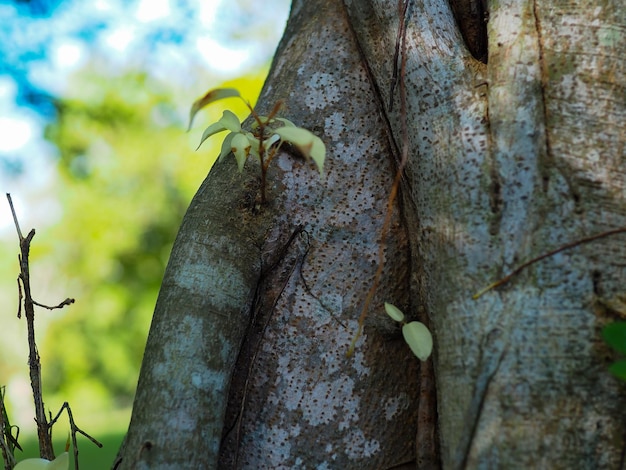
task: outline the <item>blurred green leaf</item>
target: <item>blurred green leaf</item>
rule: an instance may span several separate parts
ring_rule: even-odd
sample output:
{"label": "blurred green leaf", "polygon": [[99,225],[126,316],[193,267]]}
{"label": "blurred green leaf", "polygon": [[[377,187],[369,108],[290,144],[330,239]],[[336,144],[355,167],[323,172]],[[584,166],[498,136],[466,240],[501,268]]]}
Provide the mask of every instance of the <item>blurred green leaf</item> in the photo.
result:
{"label": "blurred green leaf", "polygon": [[[159,83],[139,72],[131,71],[120,75],[106,76],[88,67],[76,74],[69,89],[73,96],[57,100],[58,118],[46,130],[46,137],[58,150],[58,178],[52,190],[64,211],[58,223],[45,230],[39,230],[31,261],[37,263],[38,271],[48,270],[55,280],[49,283],[59,292],[52,298],[76,297],[76,304],[47,316],[45,336],[40,346],[48,402],[72,401],[72,408],[84,402],[90,409],[127,407],[131,405],[148,330],[170,250],[187,206],[219,153],[219,142],[205,144],[211,156],[199,158],[192,147],[198,136],[184,134],[186,116],[179,111],[190,99],[186,91],[172,89],[170,84]],[[225,87],[235,87],[251,97],[258,96],[264,77],[264,72],[230,81]],[[225,117],[229,126],[244,119],[250,111],[238,100],[229,107],[236,113]],[[207,110],[207,120],[217,121],[225,108],[219,102]]]}
{"label": "blurred green leaf", "polygon": [[229,110],[225,110],[221,118],[215,123],[206,128],[201,138],[198,148],[201,146],[204,141],[213,135],[220,132],[227,130],[231,131],[233,133],[238,133],[241,129],[241,125],[239,120],[233,112]]}
{"label": "blurred green leaf", "polygon": [[626,322],[615,322],[606,325],[602,331],[602,335],[607,344],[622,354],[626,354]]}
{"label": "blurred green leaf", "polygon": [[241,97],[241,96],[238,90],[233,88],[223,88],[219,89],[212,89],[203,96],[195,101],[192,105],[190,112],[188,128],[187,130],[190,130],[195,116],[200,110],[209,104],[219,100],[231,97]]}
{"label": "blurred green leaf", "polygon": [[230,154],[232,150],[231,142],[234,137],[238,133],[230,132],[224,139],[222,143],[220,154],[218,160],[219,161],[220,161],[226,156]]}
{"label": "blurred green leaf", "polygon": [[236,133],[233,137],[231,141],[231,148],[234,155],[236,159],[239,171],[242,172],[247,158],[250,152],[251,145],[247,138],[245,134],[241,133]]}
{"label": "blurred green leaf", "polygon": [[622,359],[622,360],[617,361],[609,366],[609,372],[610,372],[615,376],[620,379],[624,381],[626,381],[626,359]]}

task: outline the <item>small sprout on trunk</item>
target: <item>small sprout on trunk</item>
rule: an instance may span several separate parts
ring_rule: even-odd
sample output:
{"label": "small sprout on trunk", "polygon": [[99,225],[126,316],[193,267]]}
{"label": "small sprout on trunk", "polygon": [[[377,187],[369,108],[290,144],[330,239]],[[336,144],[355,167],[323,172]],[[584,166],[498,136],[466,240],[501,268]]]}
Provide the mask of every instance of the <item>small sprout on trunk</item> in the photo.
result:
{"label": "small sprout on trunk", "polygon": [[399,322],[403,322],[405,317],[404,316],[403,312],[394,305],[386,302],[384,304],[386,312],[394,321]]}
{"label": "small sprout on trunk", "polygon": [[[218,161],[232,153],[236,159],[239,172],[243,170],[247,158],[251,155],[259,160],[261,168],[261,202],[266,203],[265,190],[267,169],[271,161],[277,153],[282,143],[286,142],[294,146],[304,157],[312,159],[322,177],[326,151],[325,145],[321,139],[306,129],[295,126],[293,122],[276,116],[281,107],[282,103],[277,103],[268,116],[259,116],[248,102],[243,100],[250,110],[254,121],[251,127],[251,132],[244,131],[238,119],[233,112],[226,110],[220,119],[206,128],[202,136],[198,148],[210,137],[220,132],[230,131],[223,141]],[[236,89],[217,89],[209,92],[193,103],[190,113],[189,129],[197,112],[207,105],[219,100],[232,97],[243,99]]]}
{"label": "small sprout on trunk", "polygon": [[422,323],[417,321],[406,323],[402,326],[402,332],[405,340],[415,355],[417,357],[422,361],[426,361],[432,352],[433,344],[432,335],[426,326]]}
{"label": "small sprout on trunk", "polygon": [[387,314],[394,320],[402,324],[402,331],[405,341],[409,346],[413,353],[422,361],[426,361],[432,352],[433,344],[432,335],[426,326],[422,323],[417,321],[405,322],[405,317],[402,311],[395,306],[389,303],[385,303],[385,309]]}
{"label": "small sprout on trunk", "polygon": [[[610,323],[605,326],[602,331],[602,335],[605,342],[617,352],[622,355],[626,355],[626,322],[622,321]],[[626,359],[621,358],[609,366],[609,372],[621,380],[626,381]]]}

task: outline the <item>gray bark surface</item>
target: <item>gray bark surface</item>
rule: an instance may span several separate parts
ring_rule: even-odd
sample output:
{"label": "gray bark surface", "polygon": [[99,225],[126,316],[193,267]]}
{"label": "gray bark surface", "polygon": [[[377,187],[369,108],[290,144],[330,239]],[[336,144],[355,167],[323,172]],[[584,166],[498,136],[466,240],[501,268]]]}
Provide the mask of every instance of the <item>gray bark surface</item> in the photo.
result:
{"label": "gray bark surface", "polygon": [[[399,77],[407,91],[406,115],[400,109],[398,86],[391,97],[399,14],[396,1],[294,1],[290,20],[259,102],[261,114],[285,98],[287,118],[319,135],[327,145],[327,163],[323,180],[311,164],[283,151],[270,166],[267,207],[255,205],[259,170],[250,161],[240,176],[232,158],[216,165],[194,199],[178,235],[156,308],[120,468],[218,468],[269,468],[388,468],[402,464],[430,468],[623,468],[626,427],[625,387],[606,371],[613,357],[599,336],[602,325],[626,315],[616,301],[624,297],[626,235],[619,235],[564,251],[529,267],[504,286],[473,300],[472,295],[526,261],[571,241],[626,225],[625,50],[626,13],[620,2],[488,1],[488,66],[470,56],[448,4],[437,1],[410,2],[406,26],[406,72]],[[385,271],[354,357],[345,356],[376,268],[387,198],[402,148],[404,120],[408,127],[409,160],[385,249]],[[431,326],[435,340],[434,358],[420,366],[381,309],[388,300]]]}

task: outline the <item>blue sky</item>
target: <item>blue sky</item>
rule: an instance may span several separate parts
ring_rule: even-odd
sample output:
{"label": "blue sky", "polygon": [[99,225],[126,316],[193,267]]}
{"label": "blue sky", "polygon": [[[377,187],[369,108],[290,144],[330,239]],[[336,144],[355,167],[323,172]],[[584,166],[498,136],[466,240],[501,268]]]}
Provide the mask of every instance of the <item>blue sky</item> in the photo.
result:
{"label": "blue sky", "polygon": [[[290,0],[265,0],[261,3],[250,0],[89,0],[48,0],[12,1],[0,0],[0,190],[24,194],[23,180],[28,179],[28,188],[42,188],[54,176],[49,157],[55,152],[42,137],[44,126],[55,114],[50,98],[65,95],[69,76],[94,56],[102,57],[111,71],[133,67],[143,69],[157,78],[164,79],[174,87],[190,86],[190,70],[197,70],[199,65],[217,77],[230,78],[266,63],[271,57],[283,31],[290,4]],[[4,203],[0,203],[1,228],[8,222]],[[20,205],[20,194],[14,196],[16,205]]]}

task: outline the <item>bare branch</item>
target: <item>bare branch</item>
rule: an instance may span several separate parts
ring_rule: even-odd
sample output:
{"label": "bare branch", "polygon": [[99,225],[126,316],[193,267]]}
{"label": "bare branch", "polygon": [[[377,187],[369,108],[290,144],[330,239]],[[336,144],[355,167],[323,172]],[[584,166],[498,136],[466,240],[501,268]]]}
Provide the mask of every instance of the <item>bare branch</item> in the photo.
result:
{"label": "bare branch", "polygon": [[9,203],[12,214],[17,231],[20,242],[24,239],[18,221],[10,193],[6,193],[7,198]]}
{"label": "bare branch", "polygon": [[554,255],[566,250],[610,236],[622,233],[626,233],[626,227],[619,228],[603,232],[577,240],[568,243],[525,262],[510,273],[504,277],[494,282],[473,295],[473,299],[477,299],[487,292],[493,289],[504,285],[526,268],[546,258]]}
{"label": "bare branch", "polygon": [[[19,429],[15,426],[11,426],[5,406],[4,401],[5,392],[4,386],[0,388],[0,446],[2,450],[3,459],[7,470],[11,470],[16,464],[14,453],[14,448],[22,449],[17,440],[19,436]],[[17,428],[17,433],[14,438],[12,431],[14,427]]]}
{"label": "bare branch", "polygon": [[50,460],[54,460],[54,453],[49,425],[46,416],[42,394],[41,371],[40,359],[35,340],[34,317],[34,304],[31,293],[29,269],[29,258],[30,244],[35,234],[35,229],[31,230],[27,236],[23,237],[10,195],[7,192],[7,196],[20,242],[20,273],[18,277],[18,287],[20,282],[23,289],[23,294],[19,287],[20,306],[17,317],[21,316],[21,303],[23,298],[25,315],[27,323],[27,330],[29,349],[29,359],[30,379],[35,409],[35,420],[37,424],[38,437],[41,457]]}
{"label": "bare branch", "polygon": [[75,466],[75,470],[79,470],[79,461],[78,456],[79,452],[76,437],[76,433],[81,434],[87,438],[97,446],[101,449],[104,445],[94,438],[78,427],[75,423],[71,409],[68,402],[64,402],[56,416],[50,421],[50,426],[54,425],[58,420],[63,411],[66,410],[69,418],[71,436],[73,449]]}
{"label": "bare branch", "polygon": [[43,308],[45,308],[49,310],[60,309],[75,302],[75,299],[71,298],[66,298],[66,299],[62,301],[62,302],[55,306],[48,306],[37,302],[33,300],[33,304]]}

